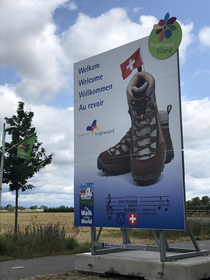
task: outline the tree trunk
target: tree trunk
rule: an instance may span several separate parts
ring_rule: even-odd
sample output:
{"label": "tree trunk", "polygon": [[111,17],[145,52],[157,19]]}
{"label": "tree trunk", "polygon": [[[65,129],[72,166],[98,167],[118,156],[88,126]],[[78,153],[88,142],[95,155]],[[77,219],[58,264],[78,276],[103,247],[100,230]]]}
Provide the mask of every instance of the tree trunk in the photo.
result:
{"label": "tree trunk", "polygon": [[17,235],[18,229],[18,188],[16,188],[16,195],[15,210],[15,232]]}

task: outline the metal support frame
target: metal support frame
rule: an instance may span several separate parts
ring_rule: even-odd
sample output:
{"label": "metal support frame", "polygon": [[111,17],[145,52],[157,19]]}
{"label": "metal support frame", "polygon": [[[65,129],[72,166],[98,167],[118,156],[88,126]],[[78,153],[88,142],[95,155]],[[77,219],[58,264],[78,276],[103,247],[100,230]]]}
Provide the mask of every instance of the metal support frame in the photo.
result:
{"label": "metal support frame", "polygon": [[[96,228],[94,227],[91,228],[91,255],[99,255],[116,252],[128,250],[154,251],[160,252],[160,262],[174,261],[187,258],[199,256],[205,256],[209,255],[209,250],[201,250],[187,222],[186,223],[186,228],[188,232],[195,249],[175,248],[170,247],[167,241],[166,235],[164,230],[160,230],[159,235],[159,240],[154,230],[151,231],[156,242],[156,245],[150,245],[132,244],[129,238],[127,229],[121,229],[123,237],[123,243],[99,242],[99,240],[103,227],[100,228],[96,237]],[[167,253],[173,253],[171,252],[177,253],[173,255],[167,256]],[[104,248],[102,249],[96,249],[98,248]]]}

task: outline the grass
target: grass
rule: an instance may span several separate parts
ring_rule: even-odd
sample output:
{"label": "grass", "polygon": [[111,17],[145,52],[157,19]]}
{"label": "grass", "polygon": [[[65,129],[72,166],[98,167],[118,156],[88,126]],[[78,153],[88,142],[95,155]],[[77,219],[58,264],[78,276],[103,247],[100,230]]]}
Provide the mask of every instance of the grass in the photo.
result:
{"label": "grass", "polygon": [[[74,227],[73,222],[73,213],[31,213],[19,214],[19,223],[18,234],[14,234],[13,213],[1,213],[0,255],[0,261],[3,260],[44,256],[63,254],[70,254],[90,251],[90,227]],[[196,239],[210,239],[210,218],[200,218],[188,218],[188,223]],[[128,231],[130,240],[134,244],[155,244],[155,242],[151,230],[143,229],[129,229]],[[122,243],[122,233],[120,229],[112,228],[104,228],[100,237],[100,241],[113,242],[117,242]],[[167,242],[177,242],[191,239],[186,231],[170,231],[166,231]],[[156,231],[158,237],[158,231]]]}
{"label": "grass", "polygon": [[55,224],[50,223],[46,226],[38,225],[30,225],[26,227],[24,232],[18,231],[17,235],[12,229],[0,236],[0,260],[14,259],[21,258],[25,259],[27,258],[45,256],[63,254],[69,254],[87,251],[89,251],[90,247],[90,243],[86,242],[82,244],[78,243],[75,237],[66,237],[65,227],[60,227],[59,223]]}

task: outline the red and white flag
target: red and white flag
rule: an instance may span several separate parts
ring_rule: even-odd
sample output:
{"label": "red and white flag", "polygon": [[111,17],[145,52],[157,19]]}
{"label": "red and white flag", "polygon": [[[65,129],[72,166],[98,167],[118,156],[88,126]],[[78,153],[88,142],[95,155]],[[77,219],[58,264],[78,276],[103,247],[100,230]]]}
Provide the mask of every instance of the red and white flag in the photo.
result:
{"label": "red and white flag", "polygon": [[122,71],[122,75],[123,79],[125,79],[131,74],[132,70],[139,67],[143,64],[142,60],[140,56],[140,49],[139,49],[131,55],[127,60],[120,65],[121,71]]}
{"label": "red and white flag", "polygon": [[131,226],[132,224],[132,226],[136,225],[137,221],[137,213],[128,213],[128,220]]}

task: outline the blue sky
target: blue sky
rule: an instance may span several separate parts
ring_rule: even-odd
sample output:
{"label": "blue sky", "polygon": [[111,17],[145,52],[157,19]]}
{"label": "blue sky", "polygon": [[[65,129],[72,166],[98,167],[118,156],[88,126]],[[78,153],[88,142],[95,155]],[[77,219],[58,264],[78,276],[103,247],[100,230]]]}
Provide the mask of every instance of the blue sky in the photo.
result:
{"label": "blue sky", "polygon": [[[39,141],[41,141],[49,153],[54,152],[55,156],[52,164],[34,177],[31,181],[37,188],[19,195],[19,204],[24,206],[37,205],[59,206],[60,205],[73,206],[73,67],[73,63],[149,35],[154,24],[164,17],[167,12],[172,16],[176,16],[182,28],[183,34],[182,42],[180,46],[180,73],[185,157],[186,193],[187,199],[197,196],[210,195],[210,160],[208,156],[210,149],[210,39],[210,23],[209,16],[210,0],[164,1],[128,1],[124,0],[110,1],[93,0],[79,1],[53,0],[33,0],[23,1],[3,0],[1,4],[1,55],[0,130],[1,136],[4,117],[9,117],[15,113],[19,100],[24,101],[26,109],[35,112],[34,123],[37,129]],[[3,185],[2,205],[15,204],[14,193],[8,193],[8,186]]]}

